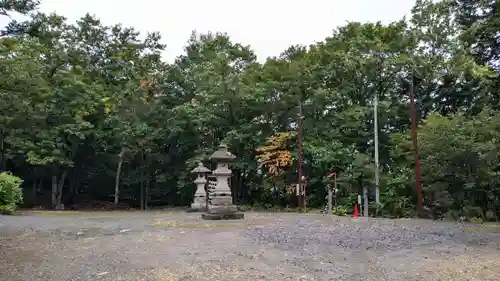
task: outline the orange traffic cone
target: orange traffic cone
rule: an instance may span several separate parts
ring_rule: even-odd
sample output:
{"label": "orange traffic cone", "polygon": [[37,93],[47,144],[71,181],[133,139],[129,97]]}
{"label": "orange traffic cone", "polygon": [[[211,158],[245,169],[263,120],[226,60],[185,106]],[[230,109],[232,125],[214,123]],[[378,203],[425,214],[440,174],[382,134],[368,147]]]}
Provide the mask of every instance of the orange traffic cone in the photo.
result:
{"label": "orange traffic cone", "polygon": [[359,204],[355,203],[354,208],[353,217],[357,218],[358,217],[359,217],[358,205]]}

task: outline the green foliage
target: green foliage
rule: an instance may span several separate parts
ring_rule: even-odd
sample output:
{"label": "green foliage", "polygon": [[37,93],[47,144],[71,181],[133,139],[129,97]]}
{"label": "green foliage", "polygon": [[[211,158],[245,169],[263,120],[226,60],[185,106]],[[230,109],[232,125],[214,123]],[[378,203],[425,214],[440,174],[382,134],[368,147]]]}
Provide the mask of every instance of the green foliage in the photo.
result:
{"label": "green foliage", "polygon": [[23,181],[18,177],[15,176],[8,172],[2,172],[0,175],[0,214],[12,214],[15,210],[17,206],[23,201],[21,185]]}
{"label": "green foliage", "polygon": [[375,213],[387,217],[394,217],[398,218],[403,217],[413,217],[415,214],[415,205],[413,201],[412,194],[413,193],[410,189],[409,183],[411,182],[408,175],[412,172],[408,169],[395,172],[388,173],[387,175],[382,178],[382,183],[383,189],[381,193],[380,204],[381,205],[375,206]]}
{"label": "green foliage", "polygon": [[25,14],[35,9],[36,9],[40,2],[41,1],[35,0],[1,0],[0,3],[0,11],[2,11],[2,13],[6,13],[9,11],[14,11],[20,13]]}
{"label": "green foliage", "polygon": [[366,186],[372,203],[375,187],[373,101],[376,94],[379,101],[378,114],[380,169],[380,204],[370,204],[370,213],[390,217],[415,216],[416,197],[414,182],[414,154],[410,131],[408,88],[399,79],[413,77],[416,102],[425,209],[435,217],[480,217],[484,220],[498,220],[500,213],[500,162],[498,154],[500,128],[497,121],[500,114],[497,28],[499,19],[492,8],[496,0],[417,1],[409,18],[386,24],[352,22],[335,29],[331,36],[309,46],[291,46],[279,55],[259,63],[251,47],[233,41],[224,33],[191,34],[182,55],[169,64],[160,59],[164,48],[159,33],[140,34],[137,30],[117,24],[109,26],[87,14],[74,24],[59,15],[36,12],[38,1],[0,1],[0,14],[23,13],[30,19],[25,22],[11,21],[0,34],[0,171],[11,171],[25,179],[23,188],[29,205],[47,205],[59,208],[115,199],[126,205],[145,208],[149,205],[188,205],[195,191],[190,170],[201,161],[209,167],[208,157],[221,142],[226,143],[237,157],[231,168],[234,200],[239,204],[276,210],[297,210],[297,199],[293,189],[298,177],[298,148],[295,136],[300,103],[303,123],[303,173],[307,178],[307,208],[324,208],[326,195],[324,176],[332,172],[338,172],[337,214],[350,213],[358,195]]}
{"label": "green foliage", "polygon": [[475,223],[483,223],[483,219],[478,217],[472,217],[471,219],[470,217],[470,222]]}
{"label": "green foliage", "polygon": [[16,206],[12,205],[0,205],[0,214],[4,214],[8,215],[13,214],[16,208]]}
{"label": "green foliage", "polygon": [[[349,209],[347,206],[341,205],[337,205],[339,206],[332,206],[332,215],[339,216],[344,216],[348,215],[349,211]],[[326,207],[324,211],[324,213],[327,213],[328,209],[328,207]]]}
{"label": "green foliage", "polygon": [[[484,217],[486,212],[492,207],[488,204],[494,203],[499,193],[499,181],[497,153],[499,136],[500,131],[496,120],[498,113],[485,109],[477,115],[470,118],[461,112],[447,117],[437,114],[430,115],[421,126],[419,132],[419,139],[421,158],[424,192],[428,206],[439,206],[441,212],[446,212],[451,209],[458,210],[459,216],[480,216]],[[411,140],[401,135],[394,135],[398,144],[395,148],[395,154],[411,158]]]}

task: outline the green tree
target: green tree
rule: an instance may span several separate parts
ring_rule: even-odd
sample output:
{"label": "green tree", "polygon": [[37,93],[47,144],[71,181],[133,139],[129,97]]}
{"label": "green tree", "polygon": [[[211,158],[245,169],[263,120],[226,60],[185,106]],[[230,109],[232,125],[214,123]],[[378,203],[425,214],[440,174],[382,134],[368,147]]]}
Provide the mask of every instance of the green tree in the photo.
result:
{"label": "green tree", "polygon": [[22,13],[29,19],[23,23],[13,21],[2,30],[0,39],[0,170],[12,172],[22,178],[26,205],[48,205],[54,207],[106,204],[147,208],[154,205],[187,205],[192,199],[194,188],[189,171],[200,161],[204,161],[222,141],[237,155],[231,180],[235,202],[241,204],[295,206],[296,199],[290,191],[298,177],[297,139],[291,136],[286,142],[285,165],[280,166],[279,176],[269,177],[269,170],[259,174],[258,148],[265,146],[268,139],[282,132],[295,132],[300,112],[303,125],[303,171],[308,180],[307,192],[309,207],[324,207],[325,175],[333,171],[340,172],[339,210],[348,210],[365,187],[371,202],[374,191],[374,97],[379,97],[378,114],[381,184],[381,204],[376,206],[379,214],[392,217],[411,216],[416,202],[410,133],[409,96],[400,78],[413,78],[418,116],[426,209],[467,216],[498,217],[498,161],[494,152],[498,144],[498,86],[497,1],[440,1],[418,0],[408,18],[387,24],[351,22],[334,30],[331,36],[309,46],[291,46],[260,64],[249,46],[239,44],[223,33],[192,34],[186,43],[185,52],[170,64],[160,60],[164,48],[159,33],[140,34],[137,30],[117,24],[108,26],[88,14],[74,24],[59,15],[38,13],[36,1],[0,1],[0,14]]}

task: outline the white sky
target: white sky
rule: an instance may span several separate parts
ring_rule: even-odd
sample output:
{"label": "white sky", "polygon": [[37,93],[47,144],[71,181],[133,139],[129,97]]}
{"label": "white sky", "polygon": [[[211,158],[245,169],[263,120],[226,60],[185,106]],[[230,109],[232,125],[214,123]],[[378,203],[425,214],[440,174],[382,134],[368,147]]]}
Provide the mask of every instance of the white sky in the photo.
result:
{"label": "white sky", "polygon": [[261,62],[270,56],[278,55],[292,44],[308,45],[316,41],[320,41],[331,34],[333,28],[344,25],[348,21],[375,22],[379,20],[385,23],[400,19],[410,12],[415,0],[269,0],[255,0],[251,1],[235,0],[151,0],[131,1],[109,0],[42,0],[41,10],[45,12],[56,12],[66,17],[71,21],[75,21],[86,13],[94,14],[107,25],[121,23],[127,26],[133,26],[141,32],[158,31],[162,34],[163,42],[168,45],[164,55],[166,60],[171,62],[175,57],[183,53],[183,48],[193,29],[199,32],[216,31],[227,32],[233,41],[252,46]]}

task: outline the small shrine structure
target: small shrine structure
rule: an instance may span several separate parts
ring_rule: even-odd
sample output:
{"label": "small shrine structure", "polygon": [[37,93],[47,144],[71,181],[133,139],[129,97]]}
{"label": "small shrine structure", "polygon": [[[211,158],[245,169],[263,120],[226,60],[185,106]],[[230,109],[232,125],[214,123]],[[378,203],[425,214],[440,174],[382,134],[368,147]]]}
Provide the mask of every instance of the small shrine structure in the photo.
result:
{"label": "small shrine structure", "polygon": [[240,219],[244,219],[244,214],[238,212],[238,208],[233,202],[231,190],[229,182],[232,172],[229,168],[229,164],[237,157],[230,152],[229,153],[228,148],[225,144],[221,144],[218,149],[211,155],[210,160],[214,161],[217,165],[217,168],[212,173],[216,178],[216,184],[213,190],[209,190],[208,207],[207,212],[202,214],[202,219],[209,220]]}

